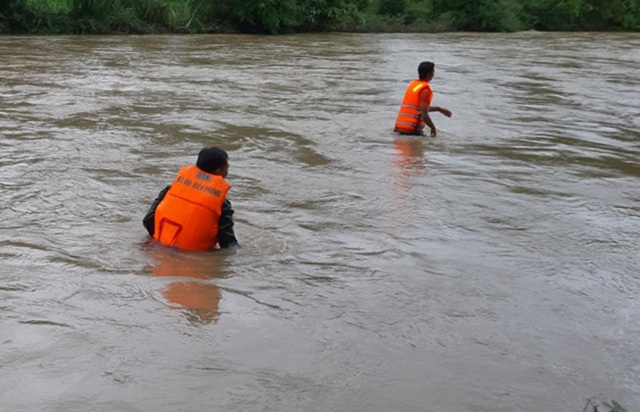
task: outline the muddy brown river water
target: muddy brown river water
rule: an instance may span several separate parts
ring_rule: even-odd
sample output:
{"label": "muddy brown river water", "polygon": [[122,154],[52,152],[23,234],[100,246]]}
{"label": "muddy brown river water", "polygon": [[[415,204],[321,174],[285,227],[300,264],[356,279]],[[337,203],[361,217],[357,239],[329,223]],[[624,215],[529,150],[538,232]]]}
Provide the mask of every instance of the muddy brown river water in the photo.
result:
{"label": "muddy brown river water", "polygon": [[[330,34],[269,37],[245,36],[0,37],[0,411],[456,411],[481,412],[582,411],[588,399],[618,401],[631,412],[640,409],[640,34],[568,34],[531,32],[512,34]],[[238,252],[184,253],[149,244],[141,220],[152,200],[183,164],[192,163],[201,147],[221,145],[230,154],[230,198],[236,211],[236,235],[244,247]],[[391,130],[403,92],[421,60],[435,61],[434,103],[453,110],[452,119],[434,114],[438,138],[396,139]]]}

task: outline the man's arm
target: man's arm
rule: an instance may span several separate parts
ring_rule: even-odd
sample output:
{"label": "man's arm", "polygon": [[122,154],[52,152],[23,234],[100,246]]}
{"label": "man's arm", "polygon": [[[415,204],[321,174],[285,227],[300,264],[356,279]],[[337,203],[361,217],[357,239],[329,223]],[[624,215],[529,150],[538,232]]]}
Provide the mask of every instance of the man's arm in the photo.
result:
{"label": "man's arm", "polygon": [[430,106],[429,111],[430,112],[439,112],[446,116],[446,117],[450,117],[452,116],[452,112],[449,110],[443,107],[437,106]]}
{"label": "man's arm", "polygon": [[435,125],[429,115],[429,112],[439,112],[448,117],[452,117],[452,112],[444,107],[436,106],[431,106],[432,94],[430,90],[426,88],[421,91],[420,96],[420,103],[421,113],[422,119],[426,125],[430,128],[431,136],[434,137],[437,135],[437,131]]}
{"label": "man's arm", "polygon": [[422,121],[429,127],[431,136],[435,137],[437,133],[435,125],[429,115],[429,112],[432,111],[430,105],[432,97],[432,93],[429,87],[425,87],[420,93],[419,99]]}
{"label": "man's arm", "polygon": [[421,105],[421,111],[422,119],[426,125],[430,128],[430,136],[435,137],[437,133],[435,125],[429,115],[429,111],[434,111],[428,106]]}
{"label": "man's arm", "polygon": [[230,202],[225,198],[222,208],[222,212],[219,220],[218,229],[218,241],[220,248],[226,249],[227,248],[238,248],[240,246],[235,236],[233,226],[234,226],[233,217],[234,211]]}
{"label": "man's arm", "polygon": [[162,190],[158,195],[147,212],[143,219],[143,225],[147,230],[150,236],[153,236],[154,232],[155,217],[155,213],[156,209],[165,196],[171,186],[169,185]]}

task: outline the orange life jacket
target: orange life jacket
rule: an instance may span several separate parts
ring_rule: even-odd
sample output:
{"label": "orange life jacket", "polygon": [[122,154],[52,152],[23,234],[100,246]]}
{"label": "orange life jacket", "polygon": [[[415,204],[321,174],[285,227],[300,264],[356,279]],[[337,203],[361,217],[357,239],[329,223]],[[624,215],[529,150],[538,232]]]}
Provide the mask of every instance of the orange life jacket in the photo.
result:
{"label": "orange life jacket", "polygon": [[428,101],[430,105],[433,95],[433,93],[429,83],[427,81],[419,80],[413,80],[410,84],[407,89],[395,123],[395,131],[404,134],[414,134],[423,129],[424,123],[421,117],[420,102],[420,94],[423,89],[428,89]]}
{"label": "orange life jacket", "polygon": [[222,176],[210,174],[203,171],[193,165],[182,167],[163,200],[158,206],[155,213],[155,222],[154,239],[166,245],[188,250],[207,250],[216,246],[218,239],[218,223],[221,215],[223,203],[227,193],[231,186]]}

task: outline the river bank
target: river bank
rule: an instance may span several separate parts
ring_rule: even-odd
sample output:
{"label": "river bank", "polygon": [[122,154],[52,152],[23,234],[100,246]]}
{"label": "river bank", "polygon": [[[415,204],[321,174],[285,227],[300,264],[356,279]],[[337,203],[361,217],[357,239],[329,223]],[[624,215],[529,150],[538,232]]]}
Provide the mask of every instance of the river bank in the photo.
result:
{"label": "river bank", "polygon": [[512,32],[532,30],[545,31],[608,31],[629,32],[640,31],[640,2],[636,0],[613,0],[606,3],[594,0],[574,0],[570,2],[545,2],[541,0],[489,0],[469,2],[436,0],[419,0],[412,2],[405,0],[294,0],[270,3],[260,0],[217,2],[208,3],[191,0],[4,0],[0,5],[0,34],[27,34],[50,35],[73,34],[179,34],[228,33],[277,34],[336,32],[382,33],[495,32]]}

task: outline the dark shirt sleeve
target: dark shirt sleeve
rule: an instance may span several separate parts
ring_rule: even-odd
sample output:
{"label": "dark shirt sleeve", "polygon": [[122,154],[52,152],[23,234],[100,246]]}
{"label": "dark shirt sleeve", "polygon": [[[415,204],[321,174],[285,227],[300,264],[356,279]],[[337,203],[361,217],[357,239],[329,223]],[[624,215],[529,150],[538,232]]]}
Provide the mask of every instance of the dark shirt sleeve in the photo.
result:
{"label": "dark shirt sleeve", "polygon": [[156,209],[165,196],[171,186],[169,185],[160,192],[157,197],[153,202],[143,219],[143,224],[151,237],[154,233],[155,217],[155,213]]}
{"label": "dark shirt sleeve", "polygon": [[218,241],[220,248],[235,248],[240,246],[235,236],[233,225],[234,227],[233,217],[234,211],[230,202],[226,198],[223,203],[222,212],[219,220],[218,229]]}

